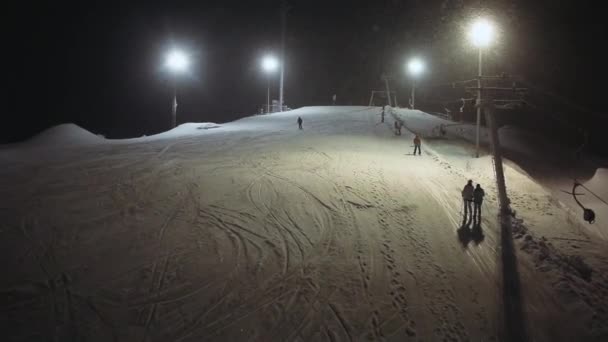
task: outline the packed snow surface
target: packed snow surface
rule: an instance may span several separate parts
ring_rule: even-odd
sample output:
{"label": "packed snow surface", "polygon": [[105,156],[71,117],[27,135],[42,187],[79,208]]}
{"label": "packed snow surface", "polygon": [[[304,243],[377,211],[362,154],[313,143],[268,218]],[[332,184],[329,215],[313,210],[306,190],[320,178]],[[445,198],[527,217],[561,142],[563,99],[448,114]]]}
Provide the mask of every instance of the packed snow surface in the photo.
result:
{"label": "packed snow surface", "polygon": [[[472,158],[473,145],[450,136],[434,138],[437,119],[422,112],[402,111],[380,123],[380,107],[305,107],[291,112],[251,117],[220,125],[188,124],[157,136],[117,141],[106,141],[66,125],[67,134],[54,134],[51,140],[88,142],[44,154],[21,144],[0,149],[0,216],[1,307],[7,340],[162,341],[497,341],[516,336],[538,341],[608,340],[608,248],[600,230],[581,223],[578,213],[515,163],[506,164],[507,187],[516,215],[506,242],[497,218],[496,190],[491,157]],[[486,193],[480,226],[462,227],[463,215],[460,193],[468,178],[484,186]],[[405,128],[400,136],[393,134],[394,117],[400,117],[411,131],[424,130],[421,155],[411,155],[413,134]],[[600,182],[605,169],[588,183]],[[303,118],[303,130],[297,129],[296,118]]]}

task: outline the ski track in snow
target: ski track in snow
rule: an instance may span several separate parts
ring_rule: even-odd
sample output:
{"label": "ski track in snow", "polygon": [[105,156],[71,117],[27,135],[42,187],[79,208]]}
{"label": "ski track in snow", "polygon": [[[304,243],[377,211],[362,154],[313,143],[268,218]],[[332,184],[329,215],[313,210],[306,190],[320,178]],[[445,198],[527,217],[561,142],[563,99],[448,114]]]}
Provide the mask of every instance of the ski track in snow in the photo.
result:
{"label": "ski track in snow", "polygon": [[[8,276],[2,280],[2,310],[9,318],[8,340],[56,339],[154,341],[164,340],[187,341],[361,341],[445,340],[454,341],[500,340],[505,334],[502,323],[500,243],[495,186],[489,159],[475,161],[456,155],[470,149],[444,141],[423,141],[423,156],[403,156],[410,148],[412,135],[393,136],[390,118],[380,125],[378,107],[311,107],[285,113],[247,118],[199,134],[107,144],[91,144],[36,161],[15,159],[2,172],[2,243],[2,265]],[[519,278],[523,288],[525,315],[529,338],[539,341],[579,339],[600,341],[607,333],[608,286],[601,270],[606,270],[605,244],[595,242],[572,221],[564,221],[570,214],[526,176],[507,166],[507,189],[532,238],[516,237]],[[460,190],[469,177],[484,184],[487,194],[480,237],[464,240],[459,234],[462,210]],[[563,261],[582,242],[594,253],[587,258],[596,267],[593,282],[581,281]],[[554,244],[548,250],[540,243],[550,229],[559,231],[547,238]],[[304,118],[304,130],[296,130],[296,117]],[[532,214],[536,209],[544,213],[540,218]]]}

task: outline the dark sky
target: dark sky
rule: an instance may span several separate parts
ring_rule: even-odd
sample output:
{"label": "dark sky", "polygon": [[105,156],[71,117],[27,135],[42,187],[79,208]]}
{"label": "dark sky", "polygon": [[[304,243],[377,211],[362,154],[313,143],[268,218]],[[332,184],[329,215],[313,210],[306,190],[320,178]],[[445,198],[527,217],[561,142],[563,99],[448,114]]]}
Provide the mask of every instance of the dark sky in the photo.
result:
{"label": "dark sky", "polygon": [[[193,66],[188,75],[179,79],[179,122],[196,121],[225,122],[254,113],[265,102],[266,78],[259,68],[260,57],[267,51],[279,52],[280,32],[279,1],[148,1],[137,4],[107,1],[91,3],[83,1],[76,5],[65,2],[18,3],[5,11],[3,49],[5,84],[1,142],[21,140],[57,123],[74,122],[91,131],[111,137],[130,137],[156,133],[168,128],[171,102],[170,78],[162,68],[164,52],[173,45],[192,53]],[[421,83],[435,83],[471,78],[476,70],[476,54],[467,44],[463,32],[467,20],[479,13],[491,15],[501,27],[501,39],[487,54],[487,72],[496,73],[504,71],[521,75],[543,88],[602,114],[608,38],[604,13],[593,1],[469,1],[463,0],[321,1],[292,1],[288,19],[285,98],[287,105],[293,107],[328,103],[332,94],[337,93],[339,104],[366,104],[371,88],[382,88],[378,78],[384,70],[399,77],[395,84],[405,103],[409,85],[401,68],[407,56],[423,55],[429,65],[429,72]],[[277,77],[273,89],[276,98],[278,83]]]}

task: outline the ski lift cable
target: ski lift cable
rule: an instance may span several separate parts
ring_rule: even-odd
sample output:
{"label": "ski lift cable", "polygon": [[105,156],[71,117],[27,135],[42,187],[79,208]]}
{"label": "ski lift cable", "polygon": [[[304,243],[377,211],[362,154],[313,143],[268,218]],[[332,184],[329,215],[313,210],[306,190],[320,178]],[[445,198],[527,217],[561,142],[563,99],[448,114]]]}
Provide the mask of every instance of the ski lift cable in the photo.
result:
{"label": "ski lift cable", "polygon": [[445,86],[455,87],[455,85],[465,84],[468,83],[475,82],[477,81],[476,77],[475,79],[466,80],[462,80],[450,82],[438,83],[430,85],[425,85],[422,87],[429,88],[433,88]]}
{"label": "ski lift cable", "polygon": [[608,206],[608,202],[603,199],[598,195],[593,192],[582,184],[577,182],[579,186],[580,186],[586,190],[606,205]]}
{"label": "ski lift cable", "polygon": [[476,98],[459,98],[461,99],[453,100],[424,100],[421,102],[430,103],[443,104],[447,104],[456,103],[461,104],[463,100],[466,101],[472,101]]}
{"label": "ski lift cable", "polygon": [[551,91],[545,89],[532,83],[526,79],[521,79],[520,82],[524,84],[526,87],[531,88],[555,100],[560,103],[578,111],[598,117],[600,115],[595,111],[593,110],[573,102],[573,101],[561,95],[555,93]]}

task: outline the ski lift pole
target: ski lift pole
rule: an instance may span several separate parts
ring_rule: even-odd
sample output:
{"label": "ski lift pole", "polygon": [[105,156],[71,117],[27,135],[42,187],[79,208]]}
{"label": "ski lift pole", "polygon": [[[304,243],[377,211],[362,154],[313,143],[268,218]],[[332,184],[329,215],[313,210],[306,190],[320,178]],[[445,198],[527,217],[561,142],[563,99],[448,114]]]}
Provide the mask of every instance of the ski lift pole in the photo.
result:
{"label": "ski lift pole", "polygon": [[391,95],[389,83],[389,79],[391,79],[391,77],[385,74],[383,74],[381,78],[381,79],[385,81],[386,94],[387,98],[388,106],[392,108]]}

